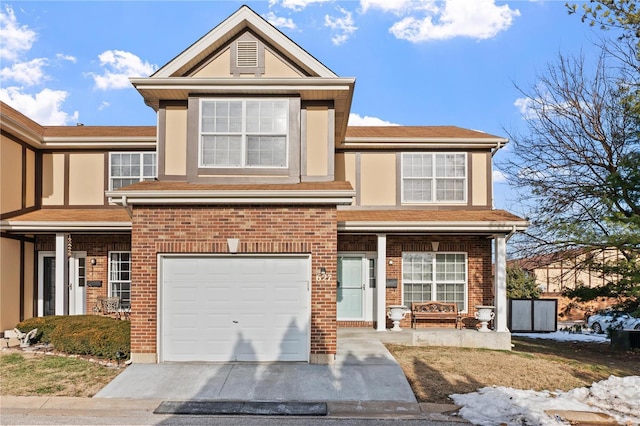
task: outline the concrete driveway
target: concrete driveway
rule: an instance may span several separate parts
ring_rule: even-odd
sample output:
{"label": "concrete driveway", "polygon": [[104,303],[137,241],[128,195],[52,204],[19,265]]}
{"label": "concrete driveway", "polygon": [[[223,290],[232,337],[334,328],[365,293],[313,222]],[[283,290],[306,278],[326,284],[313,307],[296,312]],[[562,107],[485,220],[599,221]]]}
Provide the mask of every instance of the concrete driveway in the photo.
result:
{"label": "concrete driveway", "polygon": [[338,334],[338,353],[334,365],[313,365],[305,363],[184,363],[140,364],[131,365],[93,398],[116,398],[178,400],[288,401],[383,401],[403,403],[417,403],[415,397],[399,365],[380,341],[378,333],[372,330],[352,329],[339,329]]}

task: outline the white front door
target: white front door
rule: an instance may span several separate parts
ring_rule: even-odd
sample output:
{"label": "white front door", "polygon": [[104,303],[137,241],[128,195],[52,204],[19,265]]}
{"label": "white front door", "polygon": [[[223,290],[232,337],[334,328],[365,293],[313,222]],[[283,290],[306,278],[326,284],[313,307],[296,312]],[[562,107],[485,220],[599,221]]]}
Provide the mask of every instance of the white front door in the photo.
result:
{"label": "white front door", "polygon": [[69,281],[68,285],[69,297],[69,315],[82,315],[86,313],[86,252],[73,252],[71,257],[69,259]]}
{"label": "white front door", "polygon": [[[68,283],[64,284],[57,282],[56,277],[56,269],[62,266],[56,264],[56,252],[40,252],[38,258],[38,316],[59,315],[81,315],[86,313],[86,252],[73,252],[71,257],[68,260],[69,270]],[[64,311],[56,311],[56,293],[64,291],[68,291],[68,308]]]}
{"label": "white front door", "polygon": [[365,276],[363,269],[363,256],[353,255],[355,256],[339,256],[337,269],[338,273],[337,306],[337,316],[338,320],[363,320],[365,300],[364,295],[366,287]]}

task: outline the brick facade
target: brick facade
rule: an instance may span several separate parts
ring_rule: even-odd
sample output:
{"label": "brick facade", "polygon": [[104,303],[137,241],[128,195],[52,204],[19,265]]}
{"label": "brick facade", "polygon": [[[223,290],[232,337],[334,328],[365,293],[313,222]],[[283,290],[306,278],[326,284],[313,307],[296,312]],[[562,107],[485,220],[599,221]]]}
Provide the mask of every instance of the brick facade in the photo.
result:
{"label": "brick facade", "polygon": [[[467,300],[468,312],[462,315],[465,326],[475,327],[476,322],[474,315],[476,305],[493,305],[493,284],[491,248],[491,240],[485,236],[431,236],[387,235],[386,279],[397,279],[398,288],[386,288],[386,305],[397,305],[402,303],[402,253],[410,251],[417,252],[432,252],[431,242],[435,241],[439,242],[438,252],[467,252],[468,270],[468,293]],[[377,237],[373,235],[340,235],[338,239],[338,252],[377,252]],[[401,324],[402,327],[411,327],[410,319],[408,315]],[[451,322],[426,324],[439,327],[446,326],[451,326]],[[392,322],[387,319],[387,327],[392,327]],[[378,277],[379,282],[385,282]]]}
{"label": "brick facade", "polygon": [[146,354],[157,354],[157,268],[157,255],[165,253],[191,253],[228,254],[227,238],[239,238],[238,253],[273,254],[311,254],[312,277],[323,266],[333,279],[326,281],[312,280],[311,293],[311,354],[332,355],[336,353],[336,261],[337,235],[336,208],[323,206],[300,207],[264,206],[201,206],[191,207],[169,206],[136,206],[133,211],[132,251],[133,273],[131,328],[131,353]]}

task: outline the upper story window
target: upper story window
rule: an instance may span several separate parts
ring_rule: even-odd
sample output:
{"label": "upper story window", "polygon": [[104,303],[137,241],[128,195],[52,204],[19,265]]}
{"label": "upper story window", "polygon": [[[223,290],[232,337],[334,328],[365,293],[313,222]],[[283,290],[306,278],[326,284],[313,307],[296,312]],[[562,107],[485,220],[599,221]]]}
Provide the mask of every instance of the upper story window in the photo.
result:
{"label": "upper story window", "polygon": [[437,203],[442,202],[461,203],[466,201],[467,195],[467,166],[466,153],[402,153],[402,201],[408,203]]}
{"label": "upper story window", "polygon": [[156,152],[115,152],[110,154],[110,171],[109,182],[110,190],[115,190],[132,184],[140,181],[153,179],[157,176],[156,167]]}
{"label": "upper story window", "polygon": [[288,100],[274,99],[250,99],[242,100],[228,99],[226,100],[202,100],[200,111],[200,167],[223,168],[287,168],[288,149],[289,107]]}

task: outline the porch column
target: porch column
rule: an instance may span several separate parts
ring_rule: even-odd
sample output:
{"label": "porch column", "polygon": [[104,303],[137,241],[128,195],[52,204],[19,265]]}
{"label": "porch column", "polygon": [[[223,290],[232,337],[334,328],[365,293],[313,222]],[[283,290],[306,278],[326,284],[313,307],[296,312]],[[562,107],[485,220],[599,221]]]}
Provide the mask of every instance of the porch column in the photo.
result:
{"label": "porch column", "polygon": [[61,233],[57,233],[55,237],[55,315],[65,315],[65,300],[68,295],[68,270],[67,247],[67,234]]}
{"label": "porch column", "polygon": [[376,274],[377,278],[376,289],[376,331],[386,331],[386,234],[377,234],[377,247]]}
{"label": "porch column", "polygon": [[495,312],[494,327],[496,332],[508,332],[507,323],[507,300],[506,277],[506,239],[504,235],[494,235],[495,247],[495,263],[494,290],[494,298]]}

